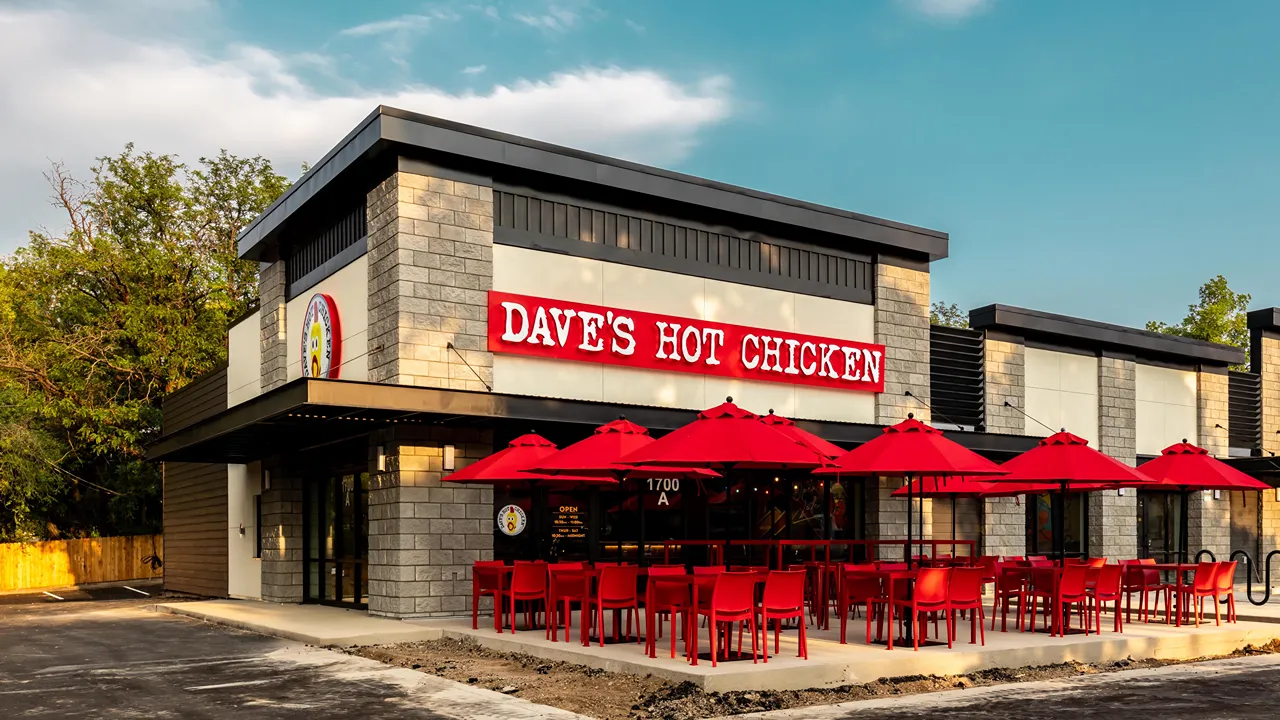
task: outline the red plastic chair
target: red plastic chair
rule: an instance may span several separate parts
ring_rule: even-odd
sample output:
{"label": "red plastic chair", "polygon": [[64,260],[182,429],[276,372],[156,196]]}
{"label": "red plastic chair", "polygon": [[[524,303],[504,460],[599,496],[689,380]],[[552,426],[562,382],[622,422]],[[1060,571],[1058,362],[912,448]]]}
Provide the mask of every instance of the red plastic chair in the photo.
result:
{"label": "red plastic chair", "polygon": [[804,589],[805,575],[803,571],[770,571],[764,584],[763,599],[760,607],[764,662],[768,663],[767,634],[769,620],[774,619],[775,641],[775,655],[779,652],[781,621],[785,619],[799,618],[798,657],[808,660],[804,598]]}
{"label": "red plastic chair", "polygon": [[1101,635],[1101,604],[1114,601],[1114,632],[1123,633],[1123,627],[1121,613],[1121,601],[1123,597],[1122,576],[1129,569],[1120,565],[1105,565],[1097,571],[1097,577],[1093,587],[1087,590],[1088,597],[1093,607],[1094,619],[1098,634]]}
{"label": "red plastic chair", "polygon": [[[926,633],[927,626],[924,620],[926,613],[946,613],[948,609],[948,589],[952,568],[924,568],[919,571],[916,581],[914,592],[909,599],[895,600],[895,605],[911,612],[910,617],[915,623],[916,631],[912,633],[913,648],[918,651],[920,637]],[[952,648],[953,642],[952,626],[946,622],[948,648]]]}
{"label": "red plastic chair", "polygon": [[1227,622],[1232,623],[1237,622],[1236,610],[1234,600],[1234,579],[1237,563],[1236,561],[1220,562],[1215,583],[1215,600],[1225,602],[1227,606]]}
{"label": "red plastic chair", "polygon": [[1082,565],[1063,567],[1058,584],[1058,589],[1052,600],[1057,632],[1064,637],[1069,629],[1071,605],[1076,606],[1082,625],[1087,633],[1091,626],[1091,620],[1086,611],[1088,598],[1086,584],[1088,568]]}
{"label": "red plastic chair", "polygon": [[[1159,571],[1153,568],[1146,568],[1141,566],[1157,564],[1153,558],[1121,562],[1125,569],[1122,579],[1122,591],[1125,596],[1125,623],[1132,622],[1132,595],[1137,592],[1140,597],[1140,619],[1147,623],[1151,614],[1158,614],[1159,599],[1164,596],[1167,619],[1169,615],[1171,605],[1170,601],[1173,585],[1161,582]],[[1148,608],[1148,598],[1152,602]]]}
{"label": "red plastic chair", "polygon": [[1044,556],[1032,556],[1027,558],[1027,561],[1030,566],[1034,568],[1048,568],[1054,566],[1054,562],[1046,557]]}
{"label": "red plastic chair", "polygon": [[615,609],[614,641],[619,642],[617,610],[627,610],[625,637],[631,637],[631,625],[633,614],[635,619],[637,644],[640,642],[640,628],[639,601],[637,589],[638,567],[631,565],[621,565],[602,568],[595,594],[587,599],[587,606],[595,610],[584,613],[584,634],[588,639],[593,625],[597,628],[600,647],[604,646],[604,609]]}
{"label": "red plastic chair", "polygon": [[997,564],[995,575],[995,585],[992,609],[991,628],[994,632],[997,613],[1001,616],[1001,632],[1007,632],[1007,618],[1010,608],[1010,603],[1016,600],[1018,604],[1017,618],[1020,628],[1023,606],[1025,599],[1024,594],[1027,584],[1027,575],[1018,573],[1006,573],[1001,571],[1004,566],[1017,567],[1014,560]]}
{"label": "red plastic chair", "polygon": [[550,608],[546,635],[552,642],[558,642],[559,627],[561,620],[559,608],[563,607],[563,622],[566,643],[570,640],[570,622],[572,615],[572,604],[576,602],[580,605],[586,601],[586,579],[583,574],[583,562],[565,562],[548,565]]}
{"label": "red plastic chair", "polygon": [[1220,625],[1219,603],[1217,597],[1217,575],[1220,563],[1210,562],[1202,562],[1197,565],[1191,586],[1185,586],[1181,589],[1180,610],[1187,608],[1189,603],[1195,604],[1195,626],[1199,628],[1203,613],[1203,606],[1205,598],[1213,598],[1215,606],[1215,618]]}
{"label": "red plastic chair", "polygon": [[[1052,605],[1055,594],[1056,571],[1051,562],[1048,566],[1031,565],[1031,573],[1028,581],[1024,586],[1018,614],[1018,626],[1020,631],[1026,631],[1026,619],[1029,615],[1031,631],[1034,633],[1037,615],[1042,615],[1046,628],[1050,625],[1052,616]],[[1043,600],[1043,609],[1040,608]]]}
{"label": "red plastic chair", "polygon": [[983,571],[983,583],[992,583],[997,580],[1000,561],[1000,556],[980,556],[975,566],[979,568]]}
{"label": "red plastic chair", "polygon": [[489,595],[494,599],[494,618],[495,630],[500,628],[501,609],[500,596],[503,591],[503,574],[492,569],[505,566],[502,561],[477,561],[473,564],[472,573],[472,611],[473,629],[478,629],[478,618],[479,602],[482,596]]}
{"label": "red plastic chair", "polygon": [[[716,667],[720,649],[720,625],[725,622],[724,652],[726,659],[731,635],[728,623],[738,622],[740,629],[742,623],[750,623],[753,657],[753,664],[758,660],[756,610],[754,596],[757,573],[721,573],[716,575],[709,601],[705,606],[700,603],[696,610],[697,615],[708,619],[708,633],[711,644],[712,667]],[[698,649],[698,637],[695,631],[690,655],[693,665],[697,665]],[[741,655],[741,633],[739,639],[739,655]]]}
{"label": "red plastic chair", "polygon": [[532,628],[536,623],[536,612],[534,601],[542,600],[544,614],[547,610],[549,598],[548,587],[548,571],[545,563],[518,563],[514,566],[510,587],[503,591],[503,597],[509,600],[508,607],[512,634],[516,633],[516,603],[522,601],[526,603],[526,629]]}
{"label": "red plastic chair", "polygon": [[1090,568],[1096,569],[1100,569],[1107,565],[1108,558],[1090,558],[1085,561],[1085,565]]}
{"label": "red plastic chair", "polygon": [[[646,626],[646,638],[649,654],[653,655],[656,651],[656,642],[662,631],[662,617],[667,615],[669,622],[670,648],[671,658],[675,657],[676,634],[675,629],[675,619],[678,614],[683,616],[684,623],[683,627],[687,626],[690,607],[690,599],[688,586],[660,585],[653,582],[653,578],[665,575],[682,575],[686,572],[683,566],[651,566],[648,571],[649,583],[646,587],[646,609],[656,621],[656,628]],[[686,633],[686,646],[688,641]]]}
{"label": "red plastic chair", "polygon": [[948,610],[949,636],[955,635],[956,611],[972,610],[971,624],[971,645],[977,641],[977,634],[981,632],[981,644],[985,647],[985,616],[982,599],[984,572],[982,568],[952,568],[947,600]]}
{"label": "red plastic chair", "polygon": [[883,633],[883,610],[888,601],[880,578],[858,571],[875,570],[875,565],[844,564],[842,568],[840,588],[838,599],[838,612],[841,618],[840,633],[840,644],[846,644],[847,624],[852,611],[857,609],[858,604],[866,604],[866,643],[871,643],[871,622],[873,617],[877,617],[877,627],[876,640],[880,639]]}

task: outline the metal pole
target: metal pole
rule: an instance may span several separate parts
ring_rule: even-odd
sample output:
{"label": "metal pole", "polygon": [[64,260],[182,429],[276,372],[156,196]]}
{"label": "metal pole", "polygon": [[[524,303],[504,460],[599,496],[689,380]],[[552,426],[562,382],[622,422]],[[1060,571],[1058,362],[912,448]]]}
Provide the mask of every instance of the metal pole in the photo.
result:
{"label": "metal pole", "polygon": [[911,547],[913,543],[912,510],[912,496],[911,477],[907,475],[906,479],[908,492],[907,495],[907,531],[905,559],[908,571],[912,569]]}
{"label": "metal pole", "polygon": [[1189,562],[1189,540],[1188,536],[1189,524],[1188,518],[1190,490],[1184,489],[1181,500],[1182,499],[1179,523],[1180,526],[1179,531],[1180,536],[1179,541],[1179,545],[1184,563]]}
{"label": "metal pole", "polygon": [[1059,501],[1055,509],[1054,532],[1054,540],[1055,550],[1058,554],[1059,562],[1060,567],[1065,567],[1065,511],[1067,482],[1063,481],[1060,484]]}

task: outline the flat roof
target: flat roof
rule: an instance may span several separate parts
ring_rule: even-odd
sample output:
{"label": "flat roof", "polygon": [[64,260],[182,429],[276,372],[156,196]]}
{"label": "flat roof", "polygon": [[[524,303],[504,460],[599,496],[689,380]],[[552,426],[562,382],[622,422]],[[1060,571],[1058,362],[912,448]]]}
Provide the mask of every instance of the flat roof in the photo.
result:
{"label": "flat roof", "polygon": [[378,106],[276,201],[242,231],[237,241],[240,257],[253,260],[273,259],[280,233],[290,219],[325,189],[368,172],[377,159],[403,152],[428,157],[447,167],[455,166],[491,176],[506,169],[545,175],[673,202],[685,203],[737,216],[843,236],[888,254],[931,261],[947,257],[949,240],[946,233],[763,192],[385,106]]}
{"label": "flat roof", "polygon": [[994,330],[1031,339],[1040,340],[1075,348],[1130,354],[1140,358],[1200,365],[1226,366],[1244,364],[1246,351],[1237,347],[1084,319],[999,304],[993,304],[969,311],[970,326],[979,330]]}
{"label": "flat roof", "polygon": [[[395,423],[437,424],[468,424],[474,427],[490,427],[500,423],[515,424],[521,432],[557,426],[578,425],[584,438],[591,428],[613,421],[620,415],[659,433],[685,425],[696,418],[695,410],[604,403],[328,379],[300,378],[196,423],[165,435],[148,446],[148,459],[155,461],[229,463],[247,463],[285,452],[293,452],[358,436]],[[974,450],[1001,460],[1033,447],[1041,438],[973,432],[947,432],[947,436]],[[836,443],[861,444],[883,432],[877,425],[797,420],[797,425]]]}

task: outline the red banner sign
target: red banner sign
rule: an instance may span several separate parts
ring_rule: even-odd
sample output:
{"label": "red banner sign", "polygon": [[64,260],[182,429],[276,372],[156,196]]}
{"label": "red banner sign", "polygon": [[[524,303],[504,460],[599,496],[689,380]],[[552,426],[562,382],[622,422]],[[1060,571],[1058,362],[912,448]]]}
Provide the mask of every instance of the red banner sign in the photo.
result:
{"label": "red banner sign", "polygon": [[492,352],[785,383],[800,384],[870,392],[884,391],[884,345],[806,335],[491,291],[488,297],[488,349]]}

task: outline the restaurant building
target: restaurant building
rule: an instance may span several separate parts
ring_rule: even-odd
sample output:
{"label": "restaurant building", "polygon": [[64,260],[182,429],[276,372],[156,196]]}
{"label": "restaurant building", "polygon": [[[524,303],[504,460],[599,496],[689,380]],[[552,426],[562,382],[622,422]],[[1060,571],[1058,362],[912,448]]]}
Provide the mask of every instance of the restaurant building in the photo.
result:
{"label": "restaurant building", "polygon": [[[930,273],[950,252],[947,234],[380,106],[240,235],[240,257],[261,263],[258,307],[228,328],[228,364],[165,399],[162,435],[149,452],[164,465],[166,587],[195,594],[348,605],[391,617],[456,615],[469,611],[471,563],[481,559],[543,556],[650,560],[684,540],[905,538],[906,501],[892,495],[900,480],[813,477],[801,472],[738,472],[730,479],[628,481],[614,488],[546,490],[441,484],[441,477],[533,430],[563,447],[622,415],[660,435],[730,396],[746,410],[776,413],[847,449],[912,414],[995,461],[1006,460],[1062,427],[1131,465],[1186,437],[1263,479],[1278,471],[1270,459],[1280,442],[1280,309],[1252,312],[1251,370],[1237,348],[1001,305],[974,309],[969,330],[930,326]],[[1191,550],[1267,552],[1280,536],[1273,493],[1166,494],[1127,490],[1068,497],[1067,551],[1120,558],[1176,552],[1184,536]],[[1048,551],[1047,497],[923,501],[925,537],[975,539],[986,554],[1021,555]],[[520,506],[528,521],[499,527],[499,509]]]}

